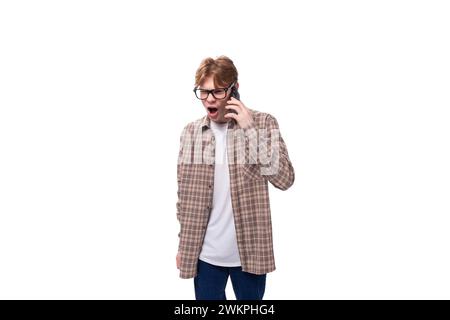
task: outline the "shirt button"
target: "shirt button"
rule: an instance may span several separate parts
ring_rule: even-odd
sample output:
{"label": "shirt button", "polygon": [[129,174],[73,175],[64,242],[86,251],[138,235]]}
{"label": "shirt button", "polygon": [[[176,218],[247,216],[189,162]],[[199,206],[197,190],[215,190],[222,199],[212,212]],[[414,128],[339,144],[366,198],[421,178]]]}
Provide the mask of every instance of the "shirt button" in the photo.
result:
{"label": "shirt button", "polygon": [[212,187],[211,183],[209,186],[208,184],[208,188],[211,189]]}

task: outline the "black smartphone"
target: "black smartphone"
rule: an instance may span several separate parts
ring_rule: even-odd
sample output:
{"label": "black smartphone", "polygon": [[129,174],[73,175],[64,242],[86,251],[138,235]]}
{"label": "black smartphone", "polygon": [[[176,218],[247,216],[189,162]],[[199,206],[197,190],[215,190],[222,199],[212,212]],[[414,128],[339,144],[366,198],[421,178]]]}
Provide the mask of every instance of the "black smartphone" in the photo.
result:
{"label": "black smartphone", "polygon": [[240,95],[238,91],[238,89],[233,86],[231,93],[231,97],[232,96],[238,100],[240,100]]}
{"label": "black smartphone", "polygon": [[[240,95],[237,88],[233,86],[231,90],[231,94],[230,95],[238,100],[240,100]],[[232,112],[237,114],[237,112],[233,109],[231,109],[227,112]]]}

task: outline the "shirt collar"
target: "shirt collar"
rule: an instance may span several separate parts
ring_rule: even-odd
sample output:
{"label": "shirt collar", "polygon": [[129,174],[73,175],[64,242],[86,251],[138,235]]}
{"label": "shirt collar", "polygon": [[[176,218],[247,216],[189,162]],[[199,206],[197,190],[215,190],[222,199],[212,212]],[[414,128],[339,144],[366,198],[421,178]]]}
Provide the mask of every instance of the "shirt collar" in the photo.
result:
{"label": "shirt collar", "polygon": [[[202,119],[201,124],[201,128],[204,129],[205,127],[210,128],[210,121],[211,121],[207,115],[205,115]],[[231,119],[228,123],[228,129],[232,129],[236,127],[239,127],[235,119]]]}

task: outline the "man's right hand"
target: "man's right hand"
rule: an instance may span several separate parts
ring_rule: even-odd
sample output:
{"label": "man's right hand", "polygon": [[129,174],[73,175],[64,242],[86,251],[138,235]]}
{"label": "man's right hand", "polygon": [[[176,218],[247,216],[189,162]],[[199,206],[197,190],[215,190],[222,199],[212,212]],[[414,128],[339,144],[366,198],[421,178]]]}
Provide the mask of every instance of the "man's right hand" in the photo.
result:
{"label": "man's right hand", "polygon": [[176,258],[176,265],[177,269],[180,269],[181,258],[180,253],[177,253]]}

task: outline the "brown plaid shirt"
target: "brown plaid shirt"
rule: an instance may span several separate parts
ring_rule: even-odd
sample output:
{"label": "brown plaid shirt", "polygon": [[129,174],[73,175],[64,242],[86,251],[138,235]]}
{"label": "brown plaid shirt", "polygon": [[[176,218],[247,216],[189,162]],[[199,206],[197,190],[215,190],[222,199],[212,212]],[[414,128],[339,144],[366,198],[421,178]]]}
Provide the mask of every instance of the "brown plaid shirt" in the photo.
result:
{"label": "brown plaid shirt", "polygon": [[[228,122],[227,141],[228,163],[229,167],[231,199],[235,223],[237,243],[243,271],[256,274],[264,274],[275,270],[275,265],[273,249],[272,228],[268,186],[268,181],[278,189],[286,190],[293,184],[295,177],[294,170],[288,155],[288,151],[279,131],[278,123],[272,115],[250,109],[254,120],[254,126],[242,130],[233,118]],[[180,278],[191,278],[197,276],[197,263],[201,250],[212,206],[214,182],[214,158],[215,145],[214,136],[210,127],[210,119],[206,116],[190,123],[184,128],[180,138],[180,146],[177,169],[178,189],[177,216],[180,226],[178,251],[181,257]],[[258,152],[265,152],[266,158],[258,156]]]}

